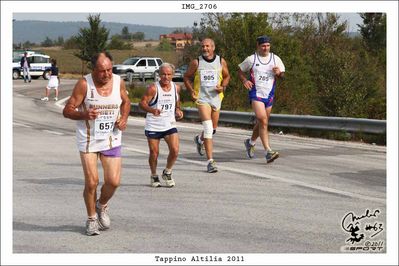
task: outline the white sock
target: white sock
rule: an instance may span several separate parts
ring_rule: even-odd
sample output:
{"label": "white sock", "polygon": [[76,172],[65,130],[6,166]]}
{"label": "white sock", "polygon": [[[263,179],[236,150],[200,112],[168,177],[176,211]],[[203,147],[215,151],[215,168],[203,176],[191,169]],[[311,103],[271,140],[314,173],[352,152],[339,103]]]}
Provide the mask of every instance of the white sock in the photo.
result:
{"label": "white sock", "polygon": [[207,161],[208,164],[214,160],[212,158]]}
{"label": "white sock", "polygon": [[164,170],[166,174],[171,174],[172,170],[172,169],[165,168]]}
{"label": "white sock", "polygon": [[98,208],[102,209],[103,208],[107,206],[107,203],[105,204],[104,205],[99,202],[99,199],[96,204]]}
{"label": "white sock", "polygon": [[93,216],[88,216],[88,219],[91,220],[96,220],[97,218],[97,214]]}
{"label": "white sock", "polygon": [[254,141],[253,142],[251,138],[249,141],[249,143],[251,146],[255,146],[256,142],[256,140]]}

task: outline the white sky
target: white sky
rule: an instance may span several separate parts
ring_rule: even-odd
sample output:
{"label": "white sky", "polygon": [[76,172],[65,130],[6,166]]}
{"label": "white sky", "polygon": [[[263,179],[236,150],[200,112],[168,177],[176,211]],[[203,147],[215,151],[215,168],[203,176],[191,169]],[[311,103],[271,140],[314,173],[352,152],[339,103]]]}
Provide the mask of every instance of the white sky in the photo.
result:
{"label": "white sky", "polygon": [[[158,26],[177,27],[192,27],[195,21],[200,22],[200,18],[202,17],[202,13],[106,13],[102,12],[101,17],[102,21],[109,22],[114,22]],[[67,21],[86,21],[90,13],[33,13],[14,13],[13,18],[17,20],[33,20],[66,22]],[[362,24],[362,20],[357,12],[351,12],[349,13],[339,13],[342,20],[347,20],[349,23],[349,30],[354,31],[358,30],[356,24]],[[92,14],[96,14],[94,11]]]}

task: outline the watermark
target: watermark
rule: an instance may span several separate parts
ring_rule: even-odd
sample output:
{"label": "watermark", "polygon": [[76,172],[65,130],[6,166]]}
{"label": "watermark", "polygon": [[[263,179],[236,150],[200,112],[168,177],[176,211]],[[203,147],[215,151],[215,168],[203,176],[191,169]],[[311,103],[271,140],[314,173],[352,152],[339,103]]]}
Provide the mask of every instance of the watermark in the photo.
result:
{"label": "watermark", "polygon": [[378,220],[380,215],[381,215],[381,211],[378,209],[372,210],[366,209],[363,214],[358,215],[353,212],[347,212],[342,219],[341,224],[341,228],[346,232],[348,236],[345,240],[347,245],[341,247],[341,251],[346,252],[381,252],[385,251],[385,242],[380,238],[384,235],[380,233],[384,232],[384,224]]}

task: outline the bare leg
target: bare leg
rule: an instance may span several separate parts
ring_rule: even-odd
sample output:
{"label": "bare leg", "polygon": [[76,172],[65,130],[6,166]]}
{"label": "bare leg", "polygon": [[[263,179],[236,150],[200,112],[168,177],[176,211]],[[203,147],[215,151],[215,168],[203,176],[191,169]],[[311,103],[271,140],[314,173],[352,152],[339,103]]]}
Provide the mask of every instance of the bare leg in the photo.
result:
{"label": "bare leg", "polygon": [[166,168],[171,169],[175,163],[177,159],[179,150],[179,138],[177,133],[175,133],[165,137],[165,140],[168,146],[169,150],[169,154],[167,160]]}
{"label": "bare leg", "polygon": [[159,145],[160,141],[159,139],[155,139],[147,138],[150,152],[149,157],[149,164],[151,171],[151,175],[156,175],[157,163],[158,156],[159,154]]}
{"label": "bare leg", "polygon": [[112,157],[100,155],[100,157],[104,171],[104,183],[101,189],[101,194],[99,199],[99,203],[103,205],[107,204],[113,195],[120,184],[121,170],[121,157]]}
{"label": "bare leg", "polygon": [[258,121],[257,122],[259,130],[259,135],[261,139],[265,151],[271,150],[269,143],[268,124],[268,122],[270,114],[272,107],[269,107],[266,109],[263,103],[258,101],[252,101],[252,107],[255,113],[256,117]]}
{"label": "bare leg", "polygon": [[96,153],[84,153],[80,152],[80,156],[83,169],[85,178],[85,185],[83,195],[87,211],[87,215],[92,217],[96,215],[95,206],[97,197],[96,192],[99,180],[97,166],[97,158],[98,158]]}

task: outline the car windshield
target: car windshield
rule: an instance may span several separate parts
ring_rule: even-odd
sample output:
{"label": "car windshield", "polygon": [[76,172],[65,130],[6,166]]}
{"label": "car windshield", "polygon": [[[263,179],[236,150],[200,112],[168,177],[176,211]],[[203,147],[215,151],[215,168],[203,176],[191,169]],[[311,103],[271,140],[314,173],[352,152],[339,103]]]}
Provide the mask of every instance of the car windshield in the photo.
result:
{"label": "car windshield", "polygon": [[179,67],[175,70],[181,71],[179,72],[185,73],[187,71],[188,67],[188,65],[183,65]]}
{"label": "car windshield", "polygon": [[133,65],[140,59],[138,58],[130,58],[128,59],[123,62],[123,65]]}
{"label": "car windshield", "polygon": [[22,57],[23,56],[18,56],[13,58],[13,62],[20,62]]}

